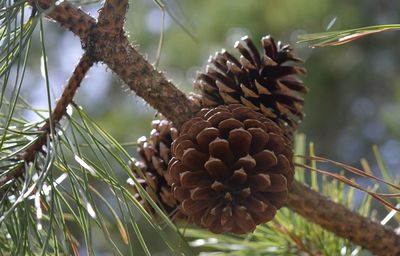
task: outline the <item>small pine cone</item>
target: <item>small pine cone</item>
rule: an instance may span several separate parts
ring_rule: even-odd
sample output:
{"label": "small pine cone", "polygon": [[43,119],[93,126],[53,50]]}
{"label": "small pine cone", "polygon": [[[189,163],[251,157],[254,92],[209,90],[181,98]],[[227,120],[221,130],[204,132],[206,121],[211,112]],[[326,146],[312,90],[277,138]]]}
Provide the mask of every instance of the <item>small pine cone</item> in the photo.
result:
{"label": "small pine cone", "polygon": [[298,127],[298,123],[302,120],[304,115],[302,111],[303,99],[297,95],[299,92],[306,93],[307,89],[301,80],[297,79],[296,75],[305,73],[305,69],[297,66],[283,65],[289,61],[297,62],[302,61],[293,55],[291,45],[282,45],[281,42],[275,43],[274,39],[269,36],[263,37],[261,41],[264,51],[262,57],[253,42],[246,36],[240,41],[236,42],[235,47],[241,54],[239,60],[224,49],[216,53],[215,57],[211,57],[205,73],[199,73],[194,86],[202,92],[202,107],[208,107],[236,103],[240,103],[254,110],[262,113],[267,117],[276,122],[282,127],[289,136]]}
{"label": "small pine cone", "polygon": [[[144,136],[138,139],[139,146],[138,151],[142,159],[137,165],[142,170],[145,177],[141,177],[135,170],[134,166],[131,168],[134,172],[139,182],[146,190],[155,202],[159,202],[161,207],[165,209],[167,213],[174,215],[174,218],[178,217],[181,218],[181,214],[177,209],[177,202],[172,193],[167,181],[169,177],[167,170],[168,163],[171,158],[171,143],[178,135],[176,128],[174,128],[170,122],[166,120],[154,120],[152,123],[152,129],[149,139]],[[136,188],[135,189],[135,197],[140,200],[142,204],[149,212],[153,212],[152,207],[145,201],[147,200],[141,198]]]}
{"label": "small pine cone", "polygon": [[294,171],[292,160],[293,153],[290,147],[289,139],[283,135],[282,129],[263,115],[240,104],[234,104],[227,106],[223,105],[209,109],[202,109],[196,117],[186,122],[181,128],[180,135],[172,144],[172,157],[168,167],[172,183],[172,190],[175,198],[180,202],[183,213],[188,216],[189,220],[200,226],[205,227],[215,233],[229,232],[242,234],[254,231],[256,225],[272,220],[278,208],[283,206],[286,200],[289,186],[293,182]]}

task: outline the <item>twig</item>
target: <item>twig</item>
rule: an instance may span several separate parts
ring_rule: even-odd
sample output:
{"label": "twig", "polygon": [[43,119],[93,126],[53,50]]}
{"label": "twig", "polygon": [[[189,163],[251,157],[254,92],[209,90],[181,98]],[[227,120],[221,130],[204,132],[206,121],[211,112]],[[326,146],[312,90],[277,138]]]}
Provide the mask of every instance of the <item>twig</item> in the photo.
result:
{"label": "twig", "polygon": [[[52,114],[52,120],[47,120],[43,126],[38,130],[43,132],[39,137],[36,142],[26,149],[26,151],[21,155],[20,159],[26,162],[32,162],[36,154],[41,150],[42,146],[46,143],[47,135],[50,131],[50,121],[54,124],[58,123],[66,112],[66,109],[72,100],[76,92],[87,72],[93,64],[92,59],[88,55],[84,54],[77,65],[66,86],[61,97],[57,102]],[[0,182],[0,187],[7,183],[11,179],[15,180],[23,176],[24,172],[24,164],[7,174],[6,178]]]}
{"label": "twig", "polygon": [[[155,109],[161,112],[167,118],[174,121],[175,125],[179,126],[196,113],[200,108],[182,92],[177,88],[160,72],[154,69],[152,65],[140,54],[139,54],[129,42],[125,33],[109,33],[107,22],[102,25],[96,24],[94,19],[74,6],[68,4],[68,7],[60,5],[54,7],[53,11],[48,14],[48,17],[60,23],[60,25],[68,29],[76,35],[80,37],[84,47],[98,60],[102,61],[110,67],[129,87],[133,91],[142,98]],[[42,8],[49,7],[49,0],[39,0],[39,4]],[[101,12],[104,13],[104,19],[110,15],[103,8]],[[74,27],[77,21],[84,21],[83,24],[78,24],[78,29]],[[110,0],[110,2],[119,0]]]}
{"label": "twig", "polygon": [[96,20],[89,15],[84,12],[80,9],[74,6],[66,1],[64,1],[57,5],[54,5],[55,1],[49,0],[28,0],[28,3],[36,9],[36,4],[42,9],[46,9],[53,8],[47,17],[52,19],[57,22],[63,27],[69,30],[79,37],[83,43],[86,43],[88,37],[91,29],[96,22]]}
{"label": "twig", "polygon": [[[83,42],[88,39],[92,53],[96,59],[102,61],[106,64],[139,96],[170,120],[178,127],[195,114],[201,108],[194,102],[168,80],[139,54],[129,42],[124,32],[117,36],[108,34],[106,30],[98,26],[91,30],[89,38],[88,34],[74,28],[75,21],[65,24],[65,19],[59,19],[51,13],[48,15],[58,21],[64,21],[60,24],[67,28],[80,37]],[[391,229],[349,210],[342,205],[328,199],[302,184],[295,182],[290,192],[287,207],[326,229],[359,245],[377,255],[400,255],[400,237]],[[71,18],[71,13],[79,14],[79,19],[92,22],[90,16],[82,12],[78,12],[72,6],[64,10],[64,15]],[[54,11],[60,11],[57,5]]]}

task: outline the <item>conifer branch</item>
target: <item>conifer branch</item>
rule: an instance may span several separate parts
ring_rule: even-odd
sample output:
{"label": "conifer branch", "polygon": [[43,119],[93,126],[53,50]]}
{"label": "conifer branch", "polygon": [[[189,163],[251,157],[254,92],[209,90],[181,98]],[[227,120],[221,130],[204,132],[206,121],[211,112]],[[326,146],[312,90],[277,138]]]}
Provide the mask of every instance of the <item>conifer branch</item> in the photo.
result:
{"label": "conifer branch", "polygon": [[[343,206],[330,200],[302,184],[295,182],[292,189],[289,194],[288,208],[298,213],[311,221],[316,223],[339,236],[348,239],[352,242],[361,246],[377,255],[398,255],[400,252],[400,237],[391,229],[349,210]],[[127,42],[122,41],[122,45],[111,45],[113,52],[114,53],[101,57],[101,53],[105,48],[98,49],[96,56],[101,59],[132,89],[177,126],[181,125],[184,121],[189,119],[199,110],[198,106],[181,92],[171,83],[165,80],[164,75],[153,69],[154,68]],[[357,227],[360,231],[354,232]]]}
{"label": "conifer branch", "polygon": [[[103,7],[100,12],[99,23],[95,23],[95,20],[87,14],[75,7],[69,4],[55,6],[53,10],[47,16],[56,21],[79,37],[83,43],[83,47],[87,49],[88,53],[97,60],[102,61],[106,64],[124,81],[127,86],[139,96],[146,100],[153,108],[163,113],[166,118],[174,121],[175,125],[179,126],[196,113],[200,108],[168,80],[165,77],[162,73],[158,71],[140,54],[134,48],[129,42],[124,32],[116,33],[109,33],[110,25],[115,28],[120,25],[121,20],[107,23],[106,20],[112,19],[113,16],[117,16],[115,12],[111,15],[111,10],[116,10],[120,12],[128,6],[121,3],[116,8],[108,10]],[[49,7],[51,0],[38,0],[38,3],[42,8]],[[118,1],[110,1],[108,3],[113,4]],[[77,24],[77,21],[82,21],[83,24]],[[31,0],[30,4],[32,5],[35,1]]]}
{"label": "conifer branch", "polygon": [[123,32],[123,27],[125,20],[125,15],[129,5],[127,0],[106,0],[105,4],[100,10],[98,21],[98,26],[104,29],[109,31],[109,33],[119,34],[119,33]]}
{"label": "conifer branch", "polygon": [[289,195],[287,203],[287,207],[309,220],[336,234],[337,235],[346,238],[355,244],[357,244],[377,255],[392,255],[390,256],[400,255],[400,236],[395,233],[394,230],[379,223],[359,215],[353,212],[342,205],[334,202],[330,200],[300,183],[295,181],[292,186]]}
{"label": "conifer branch", "polygon": [[66,112],[67,106],[72,102],[73,98],[83,79],[90,68],[93,64],[92,59],[88,55],[84,54],[77,65],[73,73],[70,78],[66,87],[63,92],[61,98],[57,102],[52,114],[52,120],[47,120],[43,126],[39,128],[39,132],[43,132],[39,136],[35,143],[28,147],[25,151],[19,158],[25,162],[18,167],[18,168],[7,174],[7,175],[0,183],[0,187],[7,183],[11,180],[16,180],[22,177],[24,173],[25,169],[25,164],[33,161],[36,155],[41,149],[44,144],[45,144],[48,137],[47,135],[50,133],[50,121],[54,125],[59,122]]}
{"label": "conifer branch", "polygon": [[[103,9],[104,14],[102,24],[92,27],[94,19],[72,6],[65,7],[56,6],[49,16],[80,37],[84,43],[88,39],[88,45],[91,56],[107,64],[126,85],[154,108],[170,120],[178,127],[195,114],[201,108],[197,104],[181,91],[161,73],[154,68],[129,42],[124,32],[110,35],[109,27],[103,27],[109,21],[113,28],[121,25],[121,20],[108,20],[114,16]],[[391,229],[351,211],[343,206],[328,199],[302,184],[295,182],[290,192],[287,207],[308,219],[320,225],[324,228],[365,248],[377,255],[400,255],[400,237]],[[122,11],[126,6],[122,4],[116,10]],[[78,21],[84,21],[85,25],[80,25]],[[74,16],[78,20],[71,20]],[[109,4],[115,1],[110,0]],[[41,0],[45,2],[49,0]]]}
{"label": "conifer branch", "polygon": [[143,98],[148,104],[161,113],[168,119],[174,122],[174,125],[178,127],[194,115],[201,108],[197,104],[181,91],[170,81],[165,78],[164,74],[158,71],[139,53],[136,50],[129,42],[124,34],[119,38],[111,37],[106,33],[99,32],[94,35],[102,40],[95,40],[93,54],[99,61],[103,61],[111,69],[115,72],[118,77],[124,81],[127,86],[139,96]]}
{"label": "conifer branch", "polygon": [[84,44],[87,39],[91,29],[94,24],[96,24],[96,20],[92,17],[78,8],[74,6],[69,2],[65,1],[55,6],[55,1],[49,0],[28,0],[28,3],[34,8],[40,7],[42,9],[47,10],[51,10],[47,15],[47,17],[55,21],[68,30],[69,30],[79,37]]}
{"label": "conifer branch", "polygon": [[[103,61],[133,90],[147,102],[174,123],[178,127],[186,120],[192,117],[199,110],[198,106],[170,82],[166,80],[163,74],[157,71],[130,45],[125,38],[118,43],[111,44],[107,46],[107,42],[98,42],[104,47],[96,47],[96,57]],[[377,255],[398,255],[400,252],[400,237],[391,229],[349,210],[343,206],[330,200],[302,184],[296,182],[289,194],[288,208],[298,213],[311,221],[316,223],[338,235],[351,241],[369,250]],[[359,232],[353,232],[358,228]]]}

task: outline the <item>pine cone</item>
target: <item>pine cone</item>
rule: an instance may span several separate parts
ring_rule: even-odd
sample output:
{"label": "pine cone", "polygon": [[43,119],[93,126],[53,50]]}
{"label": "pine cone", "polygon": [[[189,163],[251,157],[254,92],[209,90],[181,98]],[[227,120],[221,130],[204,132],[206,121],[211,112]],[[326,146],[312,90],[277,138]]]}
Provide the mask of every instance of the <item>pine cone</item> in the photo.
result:
{"label": "pine cone", "polygon": [[282,130],[272,121],[260,113],[254,111],[240,104],[233,104],[228,106],[221,105],[215,108],[201,110],[196,117],[188,121],[182,126],[180,135],[172,144],[172,157],[168,167],[174,197],[180,202],[183,213],[188,216],[189,220],[215,233],[230,232],[241,234],[252,232],[258,224],[271,221],[279,208],[283,206],[287,197],[288,189],[293,180],[294,170],[292,162],[293,155],[288,138],[284,136]]}
{"label": "pine cone", "polygon": [[[171,191],[171,187],[168,185],[167,180],[169,177],[167,170],[168,163],[171,158],[171,154],[170,150],[172,141],[178,136],[178,132],[168,120],[154,120],[152,123],[152,129],[149,139],[144,136],[138,139],[139,146],[138,151],[143,161],[137,162],[138,166],[143,172],[145,176],[143,178],[134,170],[136,169],[133,165],[131,169],[132,169],[138,180],[155,202],[158,202],[162,208],[164,208],[167,213],[174,215],[174,218],[182,218],[182,214],[177,209],[177,202]],[[154,212],[149,204],[143,199],[140,196],[137,189],[135,187],[135,196],[149,212],[153,213]]]}
{"label": "pine cone", "polygon": [[302,61],[293,55],[291,45],[282,45],[281,42],[276,43],[271,36],[263,37],[261,41],[264,51],[262,57],[253,42],[247,36],[242,38],[241,42],[236,42],[235,47],[240,51],[241,55],[239,60],[224,49],[216,53],[215,57],[210,57],[209,61],[211,65],[208,65],[205,73],[199,73],[194,86],[202,92],[202,106],[207,107],[236,103],[240,103],[254,110],[262,113],[267,117],[278,123],[289,135],[298,127],[298,123],[302,120],[304,115],[302,111],[303,99],[298,96],[299,91],[306,94],[307,90],[302,81],[297,79],[296,75],[305,73],[305,69],[297,66],[283,65],[289,61],[297,62]]}

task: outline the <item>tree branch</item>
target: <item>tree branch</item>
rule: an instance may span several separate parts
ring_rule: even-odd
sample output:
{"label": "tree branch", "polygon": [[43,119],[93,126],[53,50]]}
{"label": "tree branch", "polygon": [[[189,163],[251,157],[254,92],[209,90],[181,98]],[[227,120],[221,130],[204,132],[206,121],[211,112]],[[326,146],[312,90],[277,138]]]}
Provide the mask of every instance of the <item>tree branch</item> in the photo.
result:
{"label": "tree branch", "polygon": [[[359,245],[369,250],[377,255],[396,255],[400,254],[400,237],[393,230],[349,210],[345,207],[326,198],[316,192],[301,184],[296,182],[290,192],[287,207],[303,216],[311,221],[320,225],[324,228]],[[113,46],[114,51],[110,55],[101,53],[104,50],[108,52],[113,49],[97,48],[97,57],[105,62],[125,83],[177,126],[181,125],[185,121],[192,117],[199,109],[199,107],[182,94],[173,84],[167,82],[162,74],[154,70],[148,62],[132,47],[126,42],[121,41],[122,45]],[[102,55],[107,57],[101,58]]]}
{"label": "tree branch", "polygon": [[119,34],[123,31],[123,27],[125,20],[125,15],[128,8],[128,0],[106,0],[105,4],[100,10],[98,21],[98,26],[108,30],[111,33]]}
{"label": "tree branch", "polygon": [[[136,94],[144,99],[156,110],[162,110],[162,114],[167,118],[174,121],[175,125],[179,126],[196,113],[200,108],[195,102],[191,100],[182,92],[173,85],[162,73],[158,71],[138,53],[130,43],[124,33],[109,33],[109,25],[115,25],[122,26],[118,21],[106,23],[105,19],[113,19],[111,13],[102,7],[99,15],[103,23],[96,24],[94,19],[87,14],[75,7],[67,3],[63,2],[62,4],[55,6],[53,11],[49,13],[48,17],[60,23],[60,25],[72,31],[75,35],[79,36],[84,46],[90,53],[94,57],[108,65]],[[39,0],[39,5],[43,8],[49,8],[51,0]],[[126,5],[119,4],[116,9],[121,13]],[[109,0],[110,5],[120,0]],[[77,24],[77,21],[83,21],[82,24]],[[78,28],[74,27],[76,24]]]}
{"label": "tree branch", "polygon": [[[377,255],[400,255],[400,237],[391,229],[351,211],[342,205],[334,202],[314,191],[302,184],[295,182],[289,194],[289,199],[287,203],[287,207],[313,222],[317,223],[324,228],[365,248]],[[122,40],[117,44],[113,44],[111,49],[107,49],[108,46],[96,47],[96,56],[103,61],[132,89],[171,121],[178,127],[186,120],[192,117],[199,110],[199,106],[189,99],[170,82],[165,80],[164,75],[154,70],[151,65],[126,41]]]}
{"label": "tree branch", "polygon": [[[42,147],[46,142],[47,135],[50,131],[50,122],[57,124],[61,119],[65,113],[67,107],[71,102],[76,92],[87,72],[93,64],[92,59],[88,55],[84,54],[77,65],[66,86],[61,97],[57,102],[52,114],[52,120],[47,120],[43,126],[38,131],[43,132],[36,141],[35,143],[28,147],[25,151],[19,158],[25,162],[32,162],[36,154],[40,151]],[[12,180],[16,180],[23,176],[24,172],[24,163],[21,166],[9,173],[7,175],[0,183],[0,188],[9,181]]]}
{"label": "tree branch", "polygon": [[400,255],[400,237],[393,230],[367,218],[361,216],[351,211],[342,205],[332,201],[298,182],[293,182],[287,203],[287,207],[307,219],[340,236],[346,238],[354,243],[359,245],[377,255],[384,255],[391,256]]}
{"label": "tree branch", "polygon": [[[194,102],[168,80],[139,54],[129,42],[124,32],[110,35],[108,29],[97,26],[88,32],[94,21],[86,14],[77,10],[70,6],[61,10],[58,5],[49,16],[80,37],[83,42],[89,41],[91,53],[98,60],[102,61],[110,67],[128,86],[153,107],[171,121],[178,127],[195,114],[201,108]],[[287,207],[308,219],[320,225],[324,228],[365,248],[377,255],[400,255],[400,238],[393,230],[349,210],[342,205],[334,202],[311,190],[302,184],[295,182],[290,192]],[[72,21],[65,20],[65,17],[72,17],[72,13],[79,15],[79,19],[86,21],[86,25],[82,26]],[[53,13],[55,11],[64,15],[58,17]],[[104,14],[104,22],[109,14]],[[122,5],[116,9],[122,11]],[[114,20],[114,25],[121,24]],[[109,0],[111,4],[115,0]]]}
{"label": "tree branch", "polygon": [[47,16],[48,18],[52,19],[58,23],[63,27],[69,30],[79,37],[83,43],[86,43],[88,37],[91,29],[96,22],[96,20],[86,13],[66,1],[64,1],[57,5],[54,4],[55,1],[49,0],[28,0],[28,2],[31,6],[35,8],[37,4],[41,9],[45,9],[54,8]]}
{"label": "tree branch", "polygon": [[129,42],[125,35],[122,34],[120,38],[111,37],[106,33],[99,32],[94,32],[95,36],[101,40],[95,40],[93,54],[98,60],[102,61],[122,79],[128,87],[145,100],[150,105],[161,113],[168,119],[174,122],[175,126],[179,127],[181,125],[190,118],[201,108],[184,93],[168,80],[165,77],[162,73],[154,69],[152,65],[143,58]]}
{"label": "tree branch", "polygon": [[[93,64],[93,62],[88,55],[84,54],[81,58],[69,80],[67,85],[64,90],[53,111],[51,123],[57,124],[65,114],[67,106],[72,102],[74,96],[82,81],[86,74]],[[43,145],[39,140],[29,148],[26,151],[21,157],[27,162],[31,162],[35,154]],[[47,122],[38,130],[48,133],[50,132],[50,120],[45,121]],[[42,135],[43,138],[47,137]]]}

